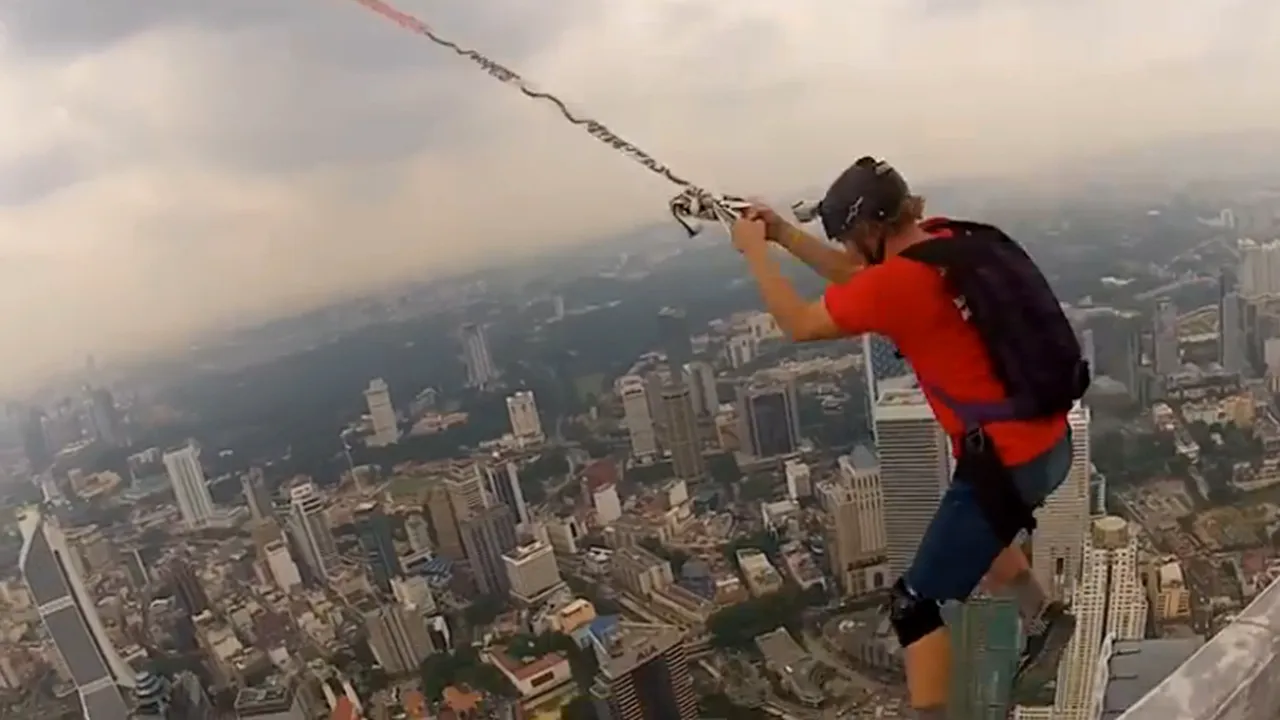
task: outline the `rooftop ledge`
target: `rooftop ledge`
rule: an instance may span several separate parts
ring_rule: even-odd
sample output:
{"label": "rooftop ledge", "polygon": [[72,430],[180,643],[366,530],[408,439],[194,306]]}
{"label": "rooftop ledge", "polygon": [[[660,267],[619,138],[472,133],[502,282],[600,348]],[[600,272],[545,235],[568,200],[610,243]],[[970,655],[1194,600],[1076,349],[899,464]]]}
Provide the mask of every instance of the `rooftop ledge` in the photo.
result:
{"label": "rooftop ledge", "polygon": [[1121,716],[1119,720],[1269,720],[1280,717],[1280,579],[1265,589],[1234,621],[1198,650],[1182,665]]}

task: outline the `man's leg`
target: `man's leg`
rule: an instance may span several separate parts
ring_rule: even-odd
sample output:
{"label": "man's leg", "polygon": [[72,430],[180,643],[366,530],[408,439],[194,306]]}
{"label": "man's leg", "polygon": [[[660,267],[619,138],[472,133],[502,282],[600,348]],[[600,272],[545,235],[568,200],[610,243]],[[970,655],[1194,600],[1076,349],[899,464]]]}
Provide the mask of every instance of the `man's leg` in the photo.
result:
{"label": "man's leg", "polygon": [[1032,628],[1034,623],[1039,621],[1048,604],[1047,594],[1032,572],[1027,556],[1023,551],[1020,542],[1016,542],[1005,548],[997,557],[989,570],[984,584],[990,593],[1010,593],[1017,602],[1020,615],[1025,626]]}
{"label": "man's leg", "polygon": [[958,480],[949,487],[921,543],[912,565],[894,586],[890,618],[904,651],[910,701],[919,720],[944,720],[950,693],[952,659],[950,638],[941,617],[941,602],[966,600],[1001,551],[1001,545],[982,515],[971,486]]}

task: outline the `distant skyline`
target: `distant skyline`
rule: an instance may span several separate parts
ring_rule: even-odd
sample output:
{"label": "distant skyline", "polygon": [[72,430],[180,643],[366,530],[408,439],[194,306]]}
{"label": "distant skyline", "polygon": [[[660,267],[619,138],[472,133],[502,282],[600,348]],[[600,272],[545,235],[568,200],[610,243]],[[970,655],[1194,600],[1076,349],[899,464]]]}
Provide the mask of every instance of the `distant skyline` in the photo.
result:
{"label": "distant skyline", "polygon": [[[346,0],[117,1],[86,8],[70,0],[14,0],[0,9],[0,272],[0,393],[82,363],[87,352],[104,360],[155,349],[228,322],[295,311],[410,279],[437,276],[661,220],[671,188],[478,69]],[[1280,105],[1280,5],[1266,0],[1216,0],[1038,3],[1021,0],[905,0],[898,2],[639,0],[536,2],[532,0],[401,0],[399,7],[526,74],[701,184],[733,193],[769,195],[822,184],[860,153],[883,155],[918,182],[958,176],[1034,173],[1091,153],[1209,133],[1245,132],[1274,126]]]}

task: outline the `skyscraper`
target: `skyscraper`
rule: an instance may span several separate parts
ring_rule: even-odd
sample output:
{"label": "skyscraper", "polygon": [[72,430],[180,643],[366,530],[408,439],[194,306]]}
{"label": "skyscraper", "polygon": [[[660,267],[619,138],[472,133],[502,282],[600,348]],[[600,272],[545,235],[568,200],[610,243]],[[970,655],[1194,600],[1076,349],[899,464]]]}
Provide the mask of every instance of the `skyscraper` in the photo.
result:
{"label": "skyscraper", "polygon": [[241,476],[242,491],[245,497],[252,519],[259,520],[271,518],[274,514],[274,506],[262,469],[254,467]]}
{"label": "skyscraper", "polygon": [[366,602],[358,607],[364,619],[369,646],[379,664],[389,673],[399,675],[415,671],[426,657],[434,651],[425,618],[419,609],[398,604],[381,604]]}
{"label": "skyscraper", "polygon": [[1046,500],[1043,506],[1036,511],[1037,527],[1032,539],[1033,572],[1043,588],[1055,599],[1068,599],[1071,591],[1079,577],[1083,550],[1090,521],[1089,483],[1091,470],[1089,430],[1090,422],[1090,409],[1077,401],[1068,418],[1072,433],[1072,461],[1066,480]]}
{"label": "skyscraper", "polygon": [[799,450],[800,434],[795,388],[793,382],[766,382],[738,386],[738,417],[740,425],[740,440],[745,451],[757,458],[769,458],[791,454]]}
{"label": "skyscraper", "polygon": [[441,479],[436,479],[428,486],[426,506],[431,527],[434,530],[438,554],[450,560],[457,562],[465,559],[465,551],[461,538],[458,519],[455,513],[449,491]]}
{"label": "skyscraper", "polygon": [[955,664],[947,716],[951,720],[1006,720],[1009,716],[1013,681],[1019,662],[1021,647],[1020,619],[1016,602],[1010,597],[975,597],[964,603],[951,603],[944,608],[955,658],[964,658]]}
{"label": "skyscraper", "polygon": [[391,593],[391,580],[403,573],[394,545],[390,521],[376,502],[365,502],[355,508],[353,522],[356,535],[375,585],[386,593]]}
{"label": "skyscraper", "polygon": [[1054,717],[1086,717],[1098,692],[1098,659],[1105,639],[1130,640],[1144,637],[1149,606],[1138,572],[1138,539],[1136,530],[1123,518],[1106,516],[1093,520],[1085,549],[1081,581],[1074,592],[1072,605],[1076,620],[1076,631],[1067,647],[1059,668]]}
{"label": "skyscraper", "polygon": [[70,560],[72,553],[63,534],[53,521],[32,507],[19,518],[19,526],[23,539],[19,560],[19,565],[42,623],[59,653],[76,688],[86,720],[129,720],[130,712],[120,686],[133,687],[135,675],[119,656],[108,636],[97,611],[97,604]]}
{"label": "skyscraper", "polygon": [[1162,298],[1156,303],[1153,324],[1154,368],[1157,375],[1164,376],[1177,372],[1181,368],[1179,352],[1177,329],[1177,308],[1169,298]]}
{"label": "skyscraper", "polygon": [[632,455],[637,458],[652,458],[658,452],[656,431],[647,395],[648,391],[644,379],[636,375],[626,375],[618,379],[616,388],[622,403],[624,418],[629,433]]}
{"label": "skyscraper", "polygon": [[503,555],[517,546],[514,514],[506,505],[495,505],[479,510],[461,524],[461,536],[467,559],[478,590],[481,594],[505,596],[510,590]]}
{"label": "skyscraper", "polygon": [[889,339],[879,335],[869,333],[862,335],[862,348],[866,389],[869,403],[873,409],[885,387],[887,380],[890,387],[895,387],[901,384],[893,381],[911,377],[914,373],[906,360],[899,355],[897,349]]}
{"label": "skyscraper", "polygon": [[510,395],[506,400],[509,419],[512,434],[521,448],[540,444],[545,439],[534,395],[531,391],[523,390]]}
{"label": "skyscraper", "polygon": [[163,461],[183,520],[190,527],[202,527],[215,515],[215,509],[200,460],[200,450],[195,444],[188,444],[187,446],[164,454]]}
{"label": "skyscraper", "polygon": [[698,431],[696,415],[693,406],[690,387],[685,384],[666,386],[662,392],[662,401],[665,407],[664,415],[667,419],[667,444],[671,454],[675,476],[682,479],[694,479],[703,475],[705,468]]}
{"label": "skyscraper", "polygon": [[829,519],[827,548],[830,554],[831,566],[841,590],[847,594],[860,594],[866,590],[862,569],[880,560],[885,555],[887,544],[884,511],[884,502],[878,460],[870,450],[859,445],[851,455],[841,457],[838,462],[840,473],[839,481],[820,484],[818,492],[820,501]]}
{"label": "skyscraper", "polygon": [[1248,370],[1248,354],[1241,298],[1236,292],[1226,292],[1221,296],[1219,304],[1219,362],[1227,371],[1243,373]]}
{"label": "skyscraper", "polygon": [[374,378],[364,393],[373,428],[373,433],[366,442],[372,447],[384,447],[397,443],[400,436],[397,417],[387,383],[381,378]]}
{"label": "skyscraper", "polygon": [[886,390],[881,396],[875,411],[876,434],[880,465],[881,488],[883,496],[887,552],[891,577],[900,576],[908,567],[950,481],[951,461],[948,438],[936,420],[920,390]]}
{"label": "skyscraper", "polygon": [[463,358],[467,373],[467,386],[483,388],[488,387],[497,379],[497,372],[490,355],[487,339],[487,334],[483,326],[470,323],[461,326],[460,333],[463,350]]}
{"label": "skyscraper", "polygon": [[290,515],[289,526],[291,534],[302,555],[303,561],[315,581],[325,583],[330,573],[338,569],[339,556],[335,540],[329,523],[324,499],[309,481],[294,485],[290,492]]}
{"label": "skyscraper", "polygon": [[590,691],[598,720],[695,720],[698,716],[697,700],[687,662],[683,630],[670,625],[617,622],[602,618],[592,624],[590,638],[597,660],[599,671]]}
{"label": "skyscraper", "polygon": [[532,517],[521,488],[518,467],[514,461],[505,461],[495,458],[493,462],[484,467],[486,491],[497,503],[504,504],[512,509],[519,523],[529,523]]}
{"label": "skyscraper", "polygon": [[695,410],[701,416],[713,416],[719,407],[719,399],[715,373],[714,369],[709,363],[697,361],[688,363],[684,367],[684,381],[690,388]]}

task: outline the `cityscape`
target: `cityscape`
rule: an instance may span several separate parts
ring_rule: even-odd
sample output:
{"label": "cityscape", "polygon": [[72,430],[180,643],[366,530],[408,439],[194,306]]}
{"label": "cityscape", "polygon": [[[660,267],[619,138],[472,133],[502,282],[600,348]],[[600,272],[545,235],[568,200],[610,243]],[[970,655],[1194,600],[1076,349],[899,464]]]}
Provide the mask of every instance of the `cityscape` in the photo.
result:
{"label": "cityscape", "polygon": [[[760,306],[722,239],[667,236],[601,256],[590,270],[551,268],[514,291],[482,275],[432,283],[406,293],[335,306],[324,315],[276,322],[187,352],[185,375],[170,365],[109,369],[90,359],[68,392],[9,404],[3,435],[4,513],[0,701],[8,718],[510,719],[909,718],[900,650],[883,609],[888,587],[909,563],[951,475],[952,450],[906,363],[878,336],[804,346],[791,343]],[[1276,227],[1279,191],[1232,203],[1136,200],[1117,206],[1094,203],[1007,220],[1047,268],[1096,374],[1089,395],[1070,412],[1074,448],[1068,480],[1050,497],[1027,544],[1036,578],[1077,616],[1077,630],[1054,676],[1035,695],[1015,696],[1012,680],[1023,648],[1015,600],[986,594],[944,609],[957,661],[949,718],[1081,720],[1159,712],[1161,690],[1181,676],[1203,678],[1218,642],[1260,643],[1225,679],[1177,700],[1177,717],[1214,717],[1224,707],[1275,708],[1248,688],[1275,656],[1265,637],[1280,575],[1280,311],[1280,243],[1255,240]],[[1120,250],[1085,242],[1102,224],[1120,228]]]}

